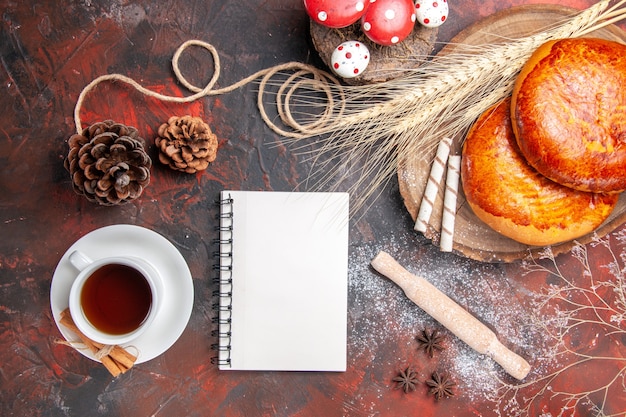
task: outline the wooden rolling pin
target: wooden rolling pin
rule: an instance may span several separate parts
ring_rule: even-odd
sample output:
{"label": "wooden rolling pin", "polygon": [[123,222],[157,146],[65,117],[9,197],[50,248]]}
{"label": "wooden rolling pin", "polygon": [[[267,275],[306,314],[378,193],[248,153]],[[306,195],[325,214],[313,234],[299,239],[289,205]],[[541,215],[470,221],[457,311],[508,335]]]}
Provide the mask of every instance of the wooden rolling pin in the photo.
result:
{"label": "wooden rolling pin", "polygon": [[519,380],[525,379],[530,370],[530,366],[526,360],[510,350],[497,340],[495,333],[447,296],[426,280],[407,271],[394,259],[387,253],[382,251],[370,262],[373,268],[393,281],[403,289],[407,297],[411,300],[473,349],[482,354],[486,354],[498,363],[509,374]]}

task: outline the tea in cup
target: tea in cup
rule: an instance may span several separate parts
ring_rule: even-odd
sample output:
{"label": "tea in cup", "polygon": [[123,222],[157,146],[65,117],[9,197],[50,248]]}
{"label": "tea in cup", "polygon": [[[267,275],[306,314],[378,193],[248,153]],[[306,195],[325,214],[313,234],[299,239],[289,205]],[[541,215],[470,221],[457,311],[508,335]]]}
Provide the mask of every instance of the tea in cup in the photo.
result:
{"label": "tea in cup", "polygon": [[152,322],[158,312],[163,294],[161,279],[155,268],[148,262],[139,258],[127,256],[119,256],[93,260],[80,251],[73,251],[69,257],[69,261],[79,272],[70,290],[69,308],[71,316],[79,330],[91,340],[108,345],[119,345],[128,342],[140,336]]}

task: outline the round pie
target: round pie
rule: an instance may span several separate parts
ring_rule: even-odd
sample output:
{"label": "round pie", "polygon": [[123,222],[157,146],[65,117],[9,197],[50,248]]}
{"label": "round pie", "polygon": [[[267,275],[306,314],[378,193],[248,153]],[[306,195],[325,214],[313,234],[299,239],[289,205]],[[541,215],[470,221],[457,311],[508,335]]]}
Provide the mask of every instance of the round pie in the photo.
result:
{"label": "round pie", "polygon": [[461,180],[466,200],[478,218],[498,232],[521,243],[536,246],[545,246],[575,239],[596,229],[610,214],[618,200],[618,194],[604,194],[579,191],[556,183],[542,175],[529,165],[519,149],[511,124],[510,98],[494,106],[481,115],[469,131],[464,143],[462,153]]}
{"label": "round pie", "polygon": [[556,182],[581,191],[615,193],[626,190],[626,46],[613,41],[580,38],[551,41],[539,47],[521,70],[512,93],[511,113],[515,135],[521,151],[530,165],[542,174]]}

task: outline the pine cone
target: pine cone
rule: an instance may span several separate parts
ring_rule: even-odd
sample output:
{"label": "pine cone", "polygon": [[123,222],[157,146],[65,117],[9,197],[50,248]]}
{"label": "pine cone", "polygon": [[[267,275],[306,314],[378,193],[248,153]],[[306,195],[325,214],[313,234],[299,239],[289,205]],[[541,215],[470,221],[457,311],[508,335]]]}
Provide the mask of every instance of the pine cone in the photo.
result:
{"label": "pine cone", "polygon": [[186,116],[180,117],[173,116],[159,127],[155,142],[159,150],[159,160],[163,163],[169,165],[172,169],[189,173],[194,173],[206,169],[210,163],[216,159],[218,144],[217,138],[212,132],[209,126],[199,117]]}
{"label": "pine cone", "polygon": [[74,189],[78,194],[82,194],[90,201],[109,206],[126,203],[140,196],[143,190],[150,183],[150,170],[152,162],[144,149],[145,142],[139,135],[135,128],[109,120],[102,122],[96,123],[84,129],[81,134],[73,134],[68,141],[70,149],[64,164],[71,176]]}

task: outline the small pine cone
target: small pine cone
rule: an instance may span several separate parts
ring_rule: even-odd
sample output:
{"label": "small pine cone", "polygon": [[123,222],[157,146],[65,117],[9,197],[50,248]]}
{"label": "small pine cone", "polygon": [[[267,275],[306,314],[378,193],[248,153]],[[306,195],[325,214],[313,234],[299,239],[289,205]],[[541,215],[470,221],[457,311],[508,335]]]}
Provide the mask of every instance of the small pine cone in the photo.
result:
{"label": "small pine cone", "polygon": [[173,169],[189,173],[194,173],[206,169],[210,163],[216,159],[218,146],[218,141],[208,125],[200,117],[185,116],[181,117],[173,116],[159,127],[155,142],[159,150],[159,160]]}
{"label": "small pine cone", "polygon": [[145,143],[135,128],[109,120],[96,123],[84,129],[81,134],[74,134],[68,139],[69,152],[64,164],[71,176],[74,190],[79,194],[83,195],[90,201],[109,206],[126,203],[140,196],[143,190],[150,183],[150,170],[152,163],[144,148]]}

